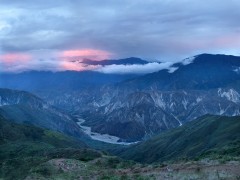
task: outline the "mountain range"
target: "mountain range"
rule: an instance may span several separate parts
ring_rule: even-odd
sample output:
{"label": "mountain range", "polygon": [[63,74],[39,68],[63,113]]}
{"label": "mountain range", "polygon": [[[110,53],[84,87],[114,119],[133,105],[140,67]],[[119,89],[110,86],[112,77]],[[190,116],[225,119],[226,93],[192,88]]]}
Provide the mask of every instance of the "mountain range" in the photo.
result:
{"label": "mountain range", "polygon": [[79,63],[82,63],[88,65],[100,65],[104,66],[109,65],[133,65],[140,64],[142,65],[150,63],[148,62],[150,61],[143,60],[139,58],[134,57],[130,57],[130,58],[115,60],[107,60],[95,61],[87,59],[84,60]]}
{"label": "mountain range", "polygon": [[[54,73],[50,72],[26,72],[18,74],[1,74],[2,78],[0,86],[9,88],[26,90],[36,94],[49,104],[63,110],[64,112],[79,116],[85,120],[83,125],[91,127],[92,131],[104,134],[108,134],[119,137],[121,141],[126,141],[131,142],[144,140],[154,135],[176,127],[181,126],[187,122],[207,114],[231,116],[235,116],[240,115],[240,57],[223,55],[201,54],[184,60],[172,65],[173,71],[163,70],[154,73],[143,75],[129,75],[105,74],[92,71],[78,72],[71,71]],[[115,60],[115,64],[139,64],[146,63],[147,61],[135,58],[127,58],[129,59]],[[101,62],[104,64],[112,64],[114,60],[108,60]],[[88,60],[89,64],[93,62]]]}
{"label": "mountain range", "polygon": [[[143,75],[123,74],[106,74],[93,71],[75,72],[76,71],[54,72],[31,71],[13,74],[0,74],[0,179],[93,179],[194,179],[235,179],[239,178],[240,134],[240,57],[220,55],[201,54],[174,64],[170,68],[153,73]],[[135,58],[117,60],[106,60],[97,64],[90,60],[85,61],[90,65],[131,65],[138,64],[145,65],[147,61]]]}

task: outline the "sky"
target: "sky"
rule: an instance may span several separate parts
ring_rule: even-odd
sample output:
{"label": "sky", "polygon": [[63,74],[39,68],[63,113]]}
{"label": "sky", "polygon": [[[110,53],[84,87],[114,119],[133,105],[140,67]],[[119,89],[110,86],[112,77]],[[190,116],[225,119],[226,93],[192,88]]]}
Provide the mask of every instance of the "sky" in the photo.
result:
{"label": "sky", "polygon": [[[29,70],[50,70],[54,71],[71,70],[96,70],[102,72],[122,72],[137,71],[146,73],[158,69],[167,68],[166,64],[170,65],[174,62],[181,61],[182,59],[203,53],[222,54],[230,54],[240,56],[240,25],[239,21],[240,17],[240,0],[120,0],[27,0],[0,0],[0,71],[9,72],[19,72]],[[81,63],[75,63],[80,60],[87,59],[97,60],[127,58],[128,57],[139,57],[147,60],[165,62],[160,66],[155,63],[151,63],[145,66],[110,66],[106,67],[98,66],[88,66]]]}

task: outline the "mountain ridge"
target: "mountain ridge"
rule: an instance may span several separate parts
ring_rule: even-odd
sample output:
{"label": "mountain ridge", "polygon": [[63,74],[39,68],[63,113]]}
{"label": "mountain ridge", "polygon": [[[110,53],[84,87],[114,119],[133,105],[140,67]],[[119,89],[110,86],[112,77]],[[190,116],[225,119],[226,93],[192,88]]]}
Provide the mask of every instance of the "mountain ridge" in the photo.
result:
{"label": "mountain ridge", "polygon": [[[123,126],[123,130],[125,134],[118,133],[121,137],[130,140],[136,140],[136,137],[144,138],[171,128],[174,128],[205,114],[236,116],[240,114],[240,75],[234,71],[234,67],[240,67],[240,57],[230,56],[204,54],[195,57],[189,64],[180,66],[176,71],[170,73],[166,70],[163,70],[126,81],[118,83],[108,88],[104,88],[97,93],[103,97],[107,96],[109,98],[95,99],[95,105],[90,106],[88,110],[81,112],[86,120],[85,124],[90,126],[96,131],[102,133],[111,133],[117,136],[116,132],[113,131],[114,127],[119,127]],[[133,139],[129,138],[133,126],[139,127]],[[214,61],[219,61],[217,65]],[[144,101],[139,101],[141,99]]]}
{"label": "mountain ridge", "polygon": [[26,123],[58,131],[63,132],[69,135],[81,137],[85,135],[84,134],[79,127],[73,120],[70,116],[53,107],[49,104],[45,102],[40,98],[25,91],[21,91],[6,89],[0,89],[0,111],[3,116],[8,119],[18,123]]}
{"label": "mountain ridge", "polygon": [[175,160],[180,160],[185,158],[192,159],[200,157],[202,158],[213,157],[216,155],[220,156],[224,156],[224,150],[226,155],[232,155],[236,157],[239,156],[240,152],[235,149],[240,146],[240,116],[236,117],[230,117],[218,116],[206,115],[177,128],[156,136],[146,141],[132,146],[122,152],[120,152],[120,156],[125,158],[147,163],[159,162]]}
{"label": "mountain ridge", "polygon": [[[136,141],[145,139],[155,134],[163,132],[171,128],[174,128],[199,117],[205,114],[210,114],[230,116],[236,116],[240,114],[240,74],[236,69],[240,67],[240,57],[232,56],[220,55],[202,54],[183,60],[184,63],[175,65],[177,69],[171,72],[164,70],[142,76],[134,77],[125,76],[126,79],[115,81],[107,80],[108,83],[103,83],[87,86],[98,79],[93,79],[85,84],[80,84],[75,81],[79,74],[73,71],[74,75],[67,78],[62,78],[58,86],[52,82],[50,86],[45,86],[44,83],[38,83],[46,89],[36,88],[39,92],[34,92],[50,104],[70,113],[81,116],[85,119],[85,125],[91,127],[95,132],[117,136],[124,141]],[[104,75],[104,78],[115,76],[113,75]],[[25,86],[25,88],[32,91],[31,87]],[[17,80],[15,86],[22,81]],[[136,127],[134,133],[132,131],[133,127]],[[83,80],[88,81],[88,77]],[[116,127],[119,131],[115,131]]]}
{"label": "mountain ridge", "polygon": [[129,57],[129,58],[113,60],[109,59],[110,60],[93,61],[93,60],[86,59],[79,63],[81,63],[89,65],[100,65],[104,66],[109,65],[126,65],[141,64],[141,65],[149,63],[149,61],[144,60],[140,58],[134,57]]}

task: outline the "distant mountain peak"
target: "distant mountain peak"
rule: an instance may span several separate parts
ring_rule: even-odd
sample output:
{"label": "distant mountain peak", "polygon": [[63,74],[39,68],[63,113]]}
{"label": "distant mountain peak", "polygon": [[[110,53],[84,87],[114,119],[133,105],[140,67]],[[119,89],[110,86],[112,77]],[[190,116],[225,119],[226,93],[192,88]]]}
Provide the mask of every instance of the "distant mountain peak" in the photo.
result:
{"label": "distant mountain peak", "polygon": [[228,66],[232,64],[233,65],[233,69],[236,73],[238,70],[238,66],[235,66],[236,62],[238,65],[239,61],[239,57],[237,56],[221,54],[211,54],[203,53],[205,54],[201,54],[190,57],[187,58],[178,63],[174,64],[173,67],[179,67],[188,65],[199,64],[211,65],[218,66],[218,65],[223,66],[225,65]]}
{"label": "distant mountain peak", "polygon": [[114,65],[112,64],[119,65],[127,65],[142,64],[142,65],[144,64],[148,64],[149,62],[145,60],[143,60],[139,58],[133,57],[129,57],[129,58],[114,60],[108,60],[96,61],[88,59],[86,59],[80,62],[87,65],[103,65],[101,66],[110,65]]}
{"label": "distant mountain peak", "polygon": [[182,63],[183,65],[187,65],[193,63],[194,61],[198,56],[199,55],[195,56],[189,57],[183,60]]}

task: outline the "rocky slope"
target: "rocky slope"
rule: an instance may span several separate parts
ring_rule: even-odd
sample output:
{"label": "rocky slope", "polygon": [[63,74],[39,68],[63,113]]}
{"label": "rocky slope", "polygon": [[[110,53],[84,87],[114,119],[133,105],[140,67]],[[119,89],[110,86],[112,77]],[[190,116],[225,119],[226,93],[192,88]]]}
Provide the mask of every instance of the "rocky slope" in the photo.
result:
{"label": "rocky slope", "polygon": [[238,57],[219,55],[208,55],[204,54],[193,58],[191,60],[187,59],[181,64],[175,64],[174,66],[179,68],[174,72],[170,73],[164,70],[131,80],[123,82],[111,87],[103,87],[92,100],[87,103],[84,109],[78,109],[86,120],[86,124],[92,127],[94,131],[111,134],[122,138],[129,141],[135,141],[172,128],[180,126],[189,121],[197,118],[205,114],[209,114],[231,116],[235,116],[240,115],[240,73],[236,70],[240,65],[240,58]]}
{"label": "rocky slope", "polygon": [[36,96],[24,91],[20,91],[5,89],[0,89],[0,113],[6,118],[10,120],[15,122],[20,123],[30,124],[65,133],[69,135],[80,137],[84,136],[84,134],[79,127],[73,120],[70,116],[53,107]]}
{"label": "rocky slope", "polygon": [[[94,78],[91,80],[85,79],[88,85],[72,80],[81,78],[77,73],[71,72],[75,75],[51,83],[55,86],[45,87],[36,93],[50,104],[77,115],[79,115],[86,120],[84,125],[91,126],[93,131],[101,133],[105,133],[119,137],[124,141],[138,141],[169,129],[177,127],[189,121],[199,117],[205,114],[235,116],[240,114],[240,57],[232,56],[203,54],[194,57],[185,59],[181,63],[177,63],[172,66],[175,71],[162,70],[157,72],[134,78],[126,75],[124,79],[111,81],[116,75],[111,74],[98,76],[103,77],[104,81],[99,81],[101,85],[95,86],[89,86],[97,83],[99,78]],[[89,71],[87,75],[82,77],[91,77]],[[105,61],[102,63],[112,63],[112,61]],[[26,77],[25,82],[29,82]],[[40,86],[45,83],[40,82]],[[49,76],[40,76],[44,78]]]}
{"label": "rocky slope", "polygon": [[[169,129],[180,126],[185,123],[198,117],[206,114],[210,114],[232,116],[240,115],[240,95],[235,89],[217,89],[206,91],[148,91],[133,93],[123,96],[119,95],[111,100],[107,105],[101,106],[84,112],[82,115],[86,120],[86,124],[92,127],[94,131],[105,133],[109,133],[124,139],[138,140],[143,137],[152,135],[163,131]],[[124,128],[124,132],[120,130]]]}

